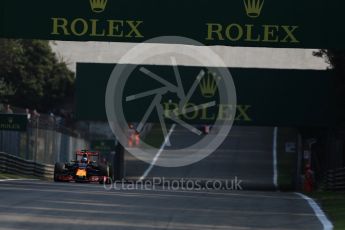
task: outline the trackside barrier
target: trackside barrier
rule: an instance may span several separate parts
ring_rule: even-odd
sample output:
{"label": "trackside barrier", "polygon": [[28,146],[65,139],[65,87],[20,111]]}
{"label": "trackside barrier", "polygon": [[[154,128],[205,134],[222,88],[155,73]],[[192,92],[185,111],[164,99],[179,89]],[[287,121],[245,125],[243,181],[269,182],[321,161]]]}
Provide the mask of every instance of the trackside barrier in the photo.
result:
{"label": "trackside barrier", "polygon": [[54,166],[52,165],[38,163],[33,161],[25,160],[19,157],[11,155],[6,153],[0,152],[0,172],[6,173],[17,174],[25,175],[34,176],[47,179],[53,179],[54,170]]}
{"label": "trackside barrier", "polygon": [[330,170],[326,173],[325,180],[325,186],[326,190],[335,191],[345,191],[345,168],[338,168],[340,169]]}

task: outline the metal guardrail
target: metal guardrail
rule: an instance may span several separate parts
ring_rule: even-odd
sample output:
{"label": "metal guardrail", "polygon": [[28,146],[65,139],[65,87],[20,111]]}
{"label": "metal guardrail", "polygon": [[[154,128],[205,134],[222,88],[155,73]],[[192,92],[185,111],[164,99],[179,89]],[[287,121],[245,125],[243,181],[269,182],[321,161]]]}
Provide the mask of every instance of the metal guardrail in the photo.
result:
{"label": "metal guardrail", "polygon": [[325,178],[325,186],[326,190],[335,191],[345,191],[345,168],[338,168],[340,169],[330,170],[328,171]]}
{"label": "metal guardrail", "polygon": [[42,164],[32,161],[25,160],[16,156],[11,155],[6,153],[0,152],[0,172],[8,173],[25,175],[34,176],[47,179],[53,179],[54,169],[54,165]]}

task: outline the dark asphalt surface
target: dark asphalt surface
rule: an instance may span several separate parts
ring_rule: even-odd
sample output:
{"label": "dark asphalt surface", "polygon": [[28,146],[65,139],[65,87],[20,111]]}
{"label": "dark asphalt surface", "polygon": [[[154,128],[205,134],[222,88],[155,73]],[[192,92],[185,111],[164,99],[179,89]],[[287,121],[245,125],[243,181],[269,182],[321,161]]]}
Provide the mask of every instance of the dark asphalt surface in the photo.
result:
{"label": "dark asphalt surface", "polygon": [[[167,179],[176,179],[183,178],[201,180],[232,180],[236,177],[241,180],[245,190],[274,190],[273,177],[273,128],[267,127],[233,127],[229,135],[223,143],[216,151],[206,158],[192,165],[175,168],[154,167],[147,177],[149,179],[155,177],[163,177]],[[141,177],[149,166],[149,164],[138,160],[128,153],[126,155],[126,177],[133,179]],[[177,128],[173,133],[170,139],[174,146],[185,146],[195,135],[182,128]]]}
{"label": "dark asphalt surface", "polygon": [[38,230],[43,229],[85,229],[123,229],[127,230],[144,229],[206,230],[215,229],[316,229],[322,229],[321,225],[306,201],[292,193],[242,191],[238,192],[232,191],[165,191],[157,186],[154,191],[124,189],[107,191],[99,184],[58,183],[39,181],[11,181],[7,182],[1,181],[0,186],[0,230],[7,230],[19,229],[23,230],[30,229]]}

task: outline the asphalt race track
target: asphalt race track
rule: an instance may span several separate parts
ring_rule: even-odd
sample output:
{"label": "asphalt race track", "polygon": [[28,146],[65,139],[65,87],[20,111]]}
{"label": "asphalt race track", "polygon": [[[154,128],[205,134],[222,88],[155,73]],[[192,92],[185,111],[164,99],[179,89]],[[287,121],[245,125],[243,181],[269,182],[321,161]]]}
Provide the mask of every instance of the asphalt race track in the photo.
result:
{"label": "asphalt race track", "polygon": [[[245,190],[274,190],[273,177],[273,156],[272,152],[273,144],[273,128],[267,127],[233,127],[229,135],[220,147],[216,151],[206,158],[194,164],[183,167],[174,168],[154,167],[147,176],[147,179],[158,177],[163,177],[167,179],[171,179],[186,178],[200,180],[232,180],[236,177],[241,180]],[[128,153],[126,155],[126,177],[133,179],[140,178],[149,166],[149,164],[138,160]],[[195,135],[182,128],[177,127],[170,139],[174,147],[186,146]]]}
{"label": "asphalt race track", "polygon": [[[62,183],[56,183],[45,181],[0,181],[0,230],[29,229],[37,230],[70,229],[123,229],[127,230],[136,229],[174,229],[178,230],[245,229],[324,229],[323,225],[308,202],[296,193],[277,192],[273,183],[273,157],[272,152],[273,128],[235,127],[230,135],[217,151],[201,161],[189,166],[177,168],[150,167],[150,164],[140,161],[128,154],[125,157],[125,164],[127,183],[122,186],[113,187],[109,190],[98,184]],[[242,190],[198,188],[190,189],[184,189],[180,183],[179,188],[159,185],[144,188],[139,186],[135,188],[128,182],[143,177],[146,171],[145,182],[152,180],[156,177],[169,180],[186,179],[194,181],[198,180],[225,181],[237,178],[242,181]],[[176,148],[189,142],[192,136],[178,127],[171,137],[172,142]]]}
{"label": "asphalt race track", "polygon": [[43,230],[64,229],[124,229],[128,230],[141,229],[166,229],[189,230],[229,229],[322,229],[322,226],[307,202],[293,193],[238,191],[164,191],[158,187],[153,191],[123,189],[106,191],[102,185],[94,184],[58,183],[39,181],[1,181],[0,186],[0,230],[27,229]]}

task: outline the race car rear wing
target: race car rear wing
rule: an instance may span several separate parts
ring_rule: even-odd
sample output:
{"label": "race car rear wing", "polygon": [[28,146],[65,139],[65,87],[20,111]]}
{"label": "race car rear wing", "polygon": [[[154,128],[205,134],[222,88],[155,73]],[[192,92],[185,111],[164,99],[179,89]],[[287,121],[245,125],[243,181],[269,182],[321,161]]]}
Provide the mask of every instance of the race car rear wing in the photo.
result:
{"label": "race car rear wing", "polygon": [[99,152],[95,151],[85,150],[77,150],[76,153],[76,155],[81,155],[81,156],[85,154],[87,154],[89,156],[99,156]]}

